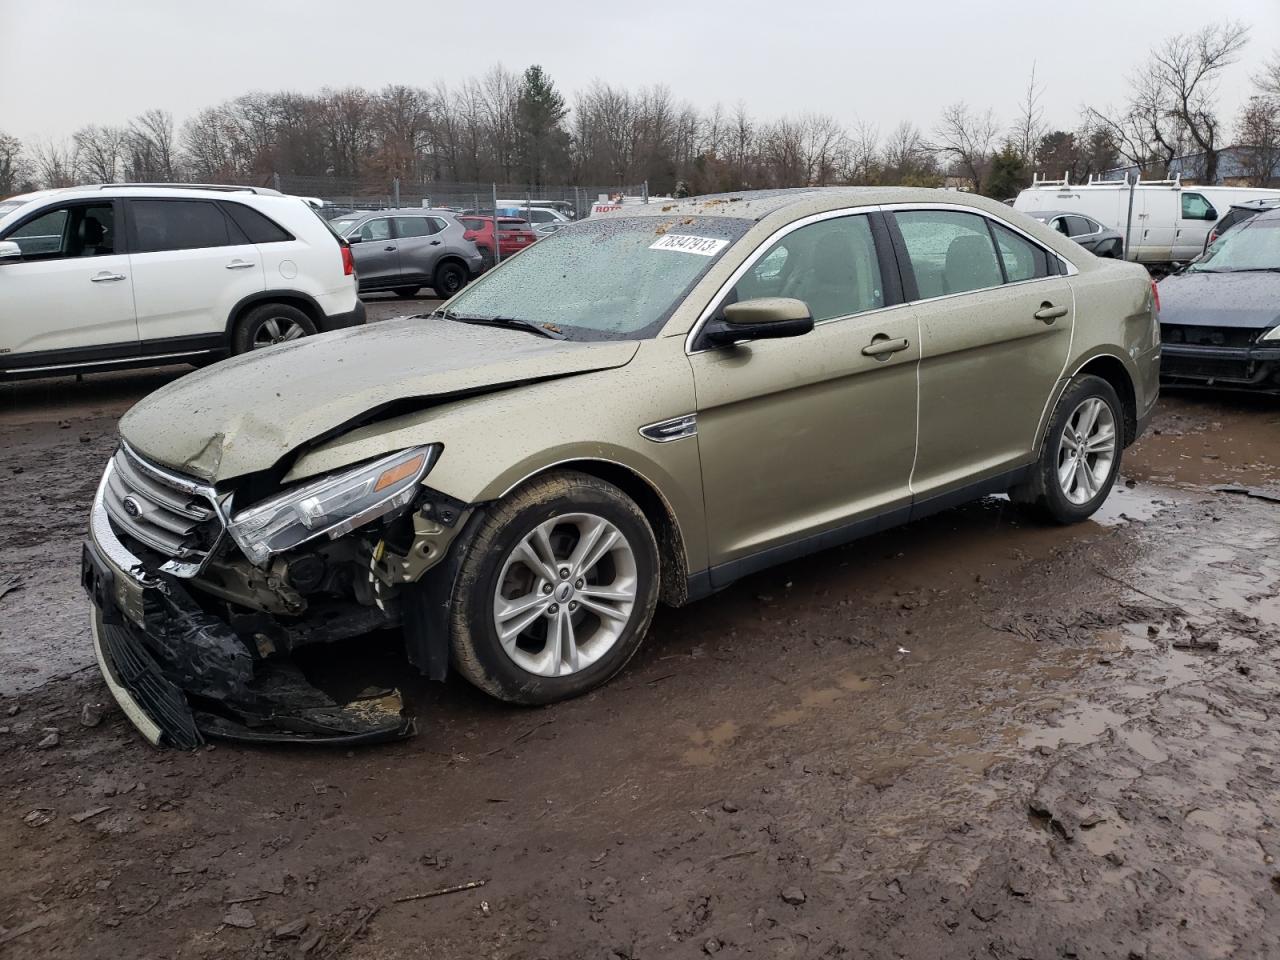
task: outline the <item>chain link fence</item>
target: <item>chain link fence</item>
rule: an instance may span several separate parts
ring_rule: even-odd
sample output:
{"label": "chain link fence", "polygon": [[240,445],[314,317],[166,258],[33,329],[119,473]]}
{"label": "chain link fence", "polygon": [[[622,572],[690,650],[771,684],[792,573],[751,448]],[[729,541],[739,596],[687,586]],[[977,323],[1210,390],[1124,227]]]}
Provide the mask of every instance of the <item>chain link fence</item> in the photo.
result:
{"label": "chain link fence", "polygon": [[552,204],[563,213],[574,219],[584,218],[602,197],[625,196],[647,196],[646,184],[569,186],[432,181],[383,180],[272,174],[250,185],[274,187],[284,193],[322,201],[325,211],[336,215],[355,210],[377,210],[404,207],[433,207],[491,215],[497,210],[504,216],[524,206]]}

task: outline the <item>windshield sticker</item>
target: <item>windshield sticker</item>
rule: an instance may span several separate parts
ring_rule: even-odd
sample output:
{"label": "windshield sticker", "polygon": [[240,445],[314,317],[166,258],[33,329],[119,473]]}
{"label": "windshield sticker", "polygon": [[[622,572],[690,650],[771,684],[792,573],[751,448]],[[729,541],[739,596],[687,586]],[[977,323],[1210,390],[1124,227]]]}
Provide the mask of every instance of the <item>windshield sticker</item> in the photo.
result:
{"label": "windshield sticker", "polygon": [[691,235],[667,234],[649,246],[652,250],[670,250],[710,257],[714,256],[729,244],[729,240],[700,237]]}

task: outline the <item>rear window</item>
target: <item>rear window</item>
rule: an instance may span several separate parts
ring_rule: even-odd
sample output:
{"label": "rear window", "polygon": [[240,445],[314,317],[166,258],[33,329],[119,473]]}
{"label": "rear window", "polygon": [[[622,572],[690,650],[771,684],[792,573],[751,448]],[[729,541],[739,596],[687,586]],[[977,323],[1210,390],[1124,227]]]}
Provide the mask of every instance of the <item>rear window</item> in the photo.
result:
{"label": "rear window", "polygon": [[485,221],[479,219],[469,218],[459,218],[459,222],[468,230],[483,230],[485,226]]}
{"label": "rear window", "polygon": [[288,241],[294,239],[292,235],[266,216],[251,208],[239,203],[231,202],[223,202],[223,208],[251,243],[258,244]]}

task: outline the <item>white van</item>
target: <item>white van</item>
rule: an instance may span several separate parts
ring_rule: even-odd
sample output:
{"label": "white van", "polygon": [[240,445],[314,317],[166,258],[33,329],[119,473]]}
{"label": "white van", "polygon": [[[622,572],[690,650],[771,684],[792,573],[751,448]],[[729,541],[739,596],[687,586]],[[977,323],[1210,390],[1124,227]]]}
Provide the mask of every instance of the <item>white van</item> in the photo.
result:
{"label": "white van", "polygon": [[1049,209],[1082,213],[1125,235],[1127,226],[1128,259],[1149,264],[1189,261],[1201,254],[1209,231],[1234,203],[1280,196],[1280,190],[1208,186],[1185,186],[1178,180],[1141,182],[1133,187],[1132,222],[1129,218],[1130,186],[1123,181],[1099,181],[1091,179],[1087,184],[1071,184],[1069,180],[1055,181],[1037,180],[1015,198],[1014,208],[1023,212]]}

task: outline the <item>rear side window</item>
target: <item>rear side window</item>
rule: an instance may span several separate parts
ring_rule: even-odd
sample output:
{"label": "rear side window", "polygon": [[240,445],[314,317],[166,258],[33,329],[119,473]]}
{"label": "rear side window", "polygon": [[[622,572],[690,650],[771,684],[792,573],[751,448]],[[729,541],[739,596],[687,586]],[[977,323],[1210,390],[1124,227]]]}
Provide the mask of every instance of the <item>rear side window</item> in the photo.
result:
{"label": "rear side window", "polygon": [[227,219],[218,205],[212,201],[189,200],[131,200],[129,207],[135,241],[134,252],[141,253],[222,247],[243,242],[238,234],[233,238]]}
{"label": "rear side window", "polygon": [[1073,237],[1090,234],[1096,232],[1096,228],[1094,224],[1086,218],[1078,216],[1068,216],[1066,218],[1068,229],[1068,235]]}
{"label": "rear side window", "polygon": [[266,216],[251,208],[239,203],[223,202],[223,208],[250,243],[259,244],[288,241],[294,239],[292,235]]}
{"label": "rear side window", "polygon": [[429,236],[439,231],[432,219],[427,217],[397,217],[396,222],[397,233],[400,238],[411,238]]}
{"label": "rear side window", "polygon": [[[1043,249],[1013,231],[992,222],[992,229],[996,238],[998,250],[1004,267],[1007,282],[1011,283],[1047,277],[1054,273],[1048,253]],[[1080,219],[1073,217],[1068,220]]]}
{"label": "rear side window", "polygon": [[940,210],[900,211],[895,216],[917,284],[918,298],[924,299],[1000,286],[1003,281],[999,259],[984,218],[975,214]]}

